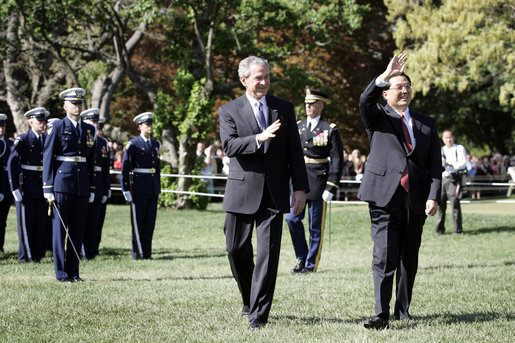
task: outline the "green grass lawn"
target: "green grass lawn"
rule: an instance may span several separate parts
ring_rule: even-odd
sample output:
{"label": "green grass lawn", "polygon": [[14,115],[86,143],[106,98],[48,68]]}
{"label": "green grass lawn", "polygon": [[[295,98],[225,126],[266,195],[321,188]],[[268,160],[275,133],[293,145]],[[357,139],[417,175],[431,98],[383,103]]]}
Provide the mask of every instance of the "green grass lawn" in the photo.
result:
{"label": "green grass lawn", "polygon": [[332,206],[319,271],[308,275],[291,275],[290,270],[296,262],[288,231],[284,224],[281,257],[275,297],[267,327],[257,331],[248,330],[248,320],[240,315],[241,300],[226,257],[223,230],[224,215],[219,204],[213,204],[205,211],[183,211],[159,210],[153,244],[153,260],[135,261],[130,258],[129,206],[109,205],[99,258],[81,263],[81,275],[86,283],[62,284],[55,280],[52,258],[48,255],[39,263],[22,264],[17,261],[17,238],[14,208],[9,215],[5,248],[6,254],[0,257],[0,342],[478,342],[512,342],[515,335],[514,313],[515,301],[515,204],[479,204],[463,205],[464,236],[453,236],[451,220],[448,215],[446,235],[433,237],[435,217],[427,219],[420,255],[420,262],[411,309],[412,321],[392,321],[390,330],[370,331],[363,328],[363,321],[373,315],[374,303],[371,267],[371,241],[367,206]]}

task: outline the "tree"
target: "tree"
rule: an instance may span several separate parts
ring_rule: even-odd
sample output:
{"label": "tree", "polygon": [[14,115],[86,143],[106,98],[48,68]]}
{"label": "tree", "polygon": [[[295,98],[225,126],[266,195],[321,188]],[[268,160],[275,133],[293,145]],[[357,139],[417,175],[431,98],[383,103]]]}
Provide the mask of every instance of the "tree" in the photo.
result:
{"label": "tree", "polygon": [[415,92],[421,93],[422,97],[414,100],[427,112],[435,116],[441,128],[446,127],[454,129],[457,134],[466,137],[471,145],[481,147],[485,145],[493,152],[497,151],[503,154],[513,153],[515,148],[514,134],[515,124],[514,112],[515,102],[515,88],[513,12],[515,8],[512,3],[501,0],[451,0],[427,1],[385,0],[389,12],[389,19],[394,26],[394,36],[398,49],[408,54],[407,73],[411,76]]}

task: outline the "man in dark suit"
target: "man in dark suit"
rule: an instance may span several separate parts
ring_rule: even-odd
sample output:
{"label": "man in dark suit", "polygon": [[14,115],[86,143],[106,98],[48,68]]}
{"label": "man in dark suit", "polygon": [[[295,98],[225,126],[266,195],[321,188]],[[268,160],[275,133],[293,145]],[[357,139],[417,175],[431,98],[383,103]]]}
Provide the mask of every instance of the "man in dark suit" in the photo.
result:
{"label": "man in dark suit", "polygon": [[[224,152],[231,158],[223,205],[223,209],[227,212],[224,229],[229,260],[232,272],[241,293],[243,302],[242,315],[248,315],[251,329],[264,326],[267,322],[273,298],[278,266],[282,230],[283,214],[289,212],[290,207],[294,207],[294,213],[298,214],[305,206],[305,192],[309,190],[305,166],[292,104],[287,101],[267,94],[270,84],[269,66],[267,61],[258,57],[250,56],[240,62],[238,72],[240,80],[246,89],[246,94],[219,108],[220,134]],[[252,235],[254,223],[257,231],[257,248],[256,265],[253,258]],[[293,186],[293,196],[290,204],[289,189],[290,179]]]}
{"label": "man in dark suit", "polygon": [[60,282],[81,282],[85,281],[79,276],[79,259],[78,252],[82,245],[86,223],[84,216],[87,207],[94,199],[94,158],[95,128],[81,120],[80,115],[84,102],[85,90],[81,88],[71,88],[60,93],[60,97],[64,102],[63,107],[67,115],[61,120],[56,122],[48,132],[43,151],[43,194],[52,209],[53,245],[53,254],[56,277]]}
{"label": "man in dark suit", "polygon": [[326,203],[331,201],[339,186],[343,165],[343,148],[339,132],[335,124],[322,119],[322,113],[325,102],[328,98],[326,94],[320,91],[312,89],[305,89],[305,103],[307,119],[298,123],[298,128],[304,155],[310,191],[306,196],[309,207],[309,249],[305,234],[305,229],[302,222],[305,214],[305,208],[297,216],[289,212],[285,218],[288,225],[297,260],[296,264],[291,273],[305,273],[316,272],[321,255],[326,213]]}
{"label": "man in dark suit", "polygon": [[[371,221],[371,235],[374,243],[372,264],[376,303],[375,308],[376,316],[364,323],[364,327],[379,329],[388,328],[394,273],[396,273],[396,300],[394,310],[394,319],[410,319],[409,308],[412,296],[412,290],[418,265],[418,256],[423,226],[427,215],[434,215],[437,211],[441,188],[441,159],[439,139],[434,119],[409,108],[412,96],[410,79],[403,72],[407,58],[404,53],[392,58],[384,73],[370,83],[360,97],[360,111],[370,142],[371,149],[358,195],[361,200],[368,202]],[[386,106],[379,104],[378,99],[382,95],[387,102]]]}

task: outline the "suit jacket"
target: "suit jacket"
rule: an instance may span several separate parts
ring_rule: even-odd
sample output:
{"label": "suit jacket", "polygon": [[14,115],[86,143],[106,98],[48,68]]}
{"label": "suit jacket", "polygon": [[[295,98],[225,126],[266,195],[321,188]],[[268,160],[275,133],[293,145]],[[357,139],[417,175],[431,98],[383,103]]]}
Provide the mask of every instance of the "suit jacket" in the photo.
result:
{"label": "suit jacket", "polygon": [[[42,168],[43,156],[43,146],[33,130],[29,130],[28,132],[17,136],[8,163],[9,180],[12,191],[20,188],[20,184],[22,184],[23,197],[36,198],[43,199],[42,176],[42,171],[22,169],[22,165]],[[42,134],[43,140],[46,134]]]}
{"label": "suit jacket", "polygon": [[[94,159],[95,127],[80,120],[76,128],[67,116],[63,120],[57,121],[49,131],[45,140],[45,144],[43,154],[43,193],[50,193],[56,192],[74,194],[81,196],[87,196],[94,191]],[[58,160],[58,156],[72,157],[73,156],[86,158],[86,162],[71,162]]]}
{"label": "suit jacket", "polygon": [[294,191],[300,190],[309,191],[307,176],[294,113],[293,106],[290,102],[267,94],[266,99],[269,110],[268,117],[269,125],[278,119],[282,124],[275,137],[265,142],[258,148],[256,140],[256,136],[260,131],[248,98],[244,95],[219,108],[220,135],[224,151],[230,159],[229,172],[223,205],[225,211],[244,214],[252,214],[258,211],[262,199],[264,187],[266,186],[277,209],[284,213],[289,212],[290,208],[289,196],[290,192],[289,185],[291,180]]}
{"label": "suit jacket", "polygon": [[423,214],[425,210],[425,204],[427,200],[440,200],[441,184],[441,161],[440,144],[434,119],[423,114],[410,109],[410,114],[412,119],[415,142],[415,147],[409,154],[403,135],[401,120],[396,111],[388,105],[384,106],[377,102],[383,90],[375,85],[374,79],[360,96],[360,113],[366,129],[370,143],[370,154],[365,166],[364,174],[358,194],[359,199],[383,208],[389,203],[399,184],[402,175],[407,165],[408,171],[410,210],[418,214]]}
{"label": "suit jacket", "polygon": [[140,195],[152,195],[156,196],[160,194],[161,190],[160,179],[160,153],[161,143],[157,140],[150,138],[152,148],[150,148],[141,135],[129,141],[125,149],[122,162],[122,168],[121,181],[122,191],[129,191],[131,182],[130,177],[130,172],[133,172],[134,168],[150,169],[154,167],[155,173],[133,173],[133,193]]}

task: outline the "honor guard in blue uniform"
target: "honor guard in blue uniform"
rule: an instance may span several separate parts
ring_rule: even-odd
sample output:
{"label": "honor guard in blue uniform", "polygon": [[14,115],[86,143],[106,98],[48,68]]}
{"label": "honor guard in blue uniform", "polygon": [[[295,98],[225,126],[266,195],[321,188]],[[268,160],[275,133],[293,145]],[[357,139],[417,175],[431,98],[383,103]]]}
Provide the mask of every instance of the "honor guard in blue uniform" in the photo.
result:
{"label": "honor guard in blue uniform", "polygon": [[62,282],[82,282],[79,273],[79,254],[83,241],[86,222],[84,216],[89,202],[94,201],[94,158],[95,128],[81,120],[80,116],[84,102],[85,91],[81,88],[73,88],[61,92],[60,97],[64,102],[63,106],[66,113],[66,117],[54,123],[52,128],[48,130],[48,134],[45,143],[43,157],[43,188],[44,196],[48,201],[52,216],[53,236],[53,253],[56,278]]}
{"label": "honor guard in blue uniform", "polygon": [[0,113],[0,255],[4,253],[4,246],[6,223],[10,207],[13,199],[11,193],[8,179],[7,164],[14,142],[4,137],[6,128],[7,115]]}
{"label": "honor guard in blue uniform", "polygon": [[135,259],[151,259],[151,247],[157,211],[157,202],[161,191],[160,180],[160,153],[161,143],[157,140],[151,138],[152,130],[152,126],[154,114],[150,112],[138,114],[134,119],[141,133],[138,137],[130,140],[125,149],[122,162],[121,184],[124,197],[131,206],[132,238],[132,257]]}
{"label": "honor guard in blue uniform", "polygon": [[291,212],[285,216],[290,232],[297,260],[296,266],[292,269],[292,273],[302,273],[313,272],[317,270],[321,254],[325,223],[326,203],[330,201],[338,189],[343,167],[343,149],[341,139],[336,125],[322,119],[321,114],[328,96],[319,91],[311,89],[305,89],[305,105],[308,118],[298,123],[299,132],[309,183],[309,191],[306,195],[306,201],[309,207],[309,248],[306,240],[304,227],[302,221],[305,215],[305,209],[296,216]]}
{"label": "honor guard in blue uniform", "polygon": [[91,108],[81,113],[81,117],[84,122],[93,125],[97,130],[95,145],[94,170],[95,172],[94,182],[95,190],[95,197],[93,202],[89,203],[86,221],[87,222],[83,245],[84,250],[82,255],[87,259],[92,259],[99,254],[99,247],[104,219],[105,217],[106,203],[111,194],[110,185],[110,175],[109,171],[110,163],[108,140],[102,137],[103,121],[99,116],[100,110],[97,108]]}
{"label": "honor guard in blue uniform", "polygon": [[43,107],[39,107],[29,110],[25,115],[31,128],[28,132],[18,135],[14,142],[14,146],[8,161],[8,170],[10,186],[15,201],[18,223],[19,249],[19,260],[23,262],[40,261],[45,254],[50,230],[47,212],[47,203],[43,195],[42,178],[43,150],[46,133],[46,119],[50,112]]}

